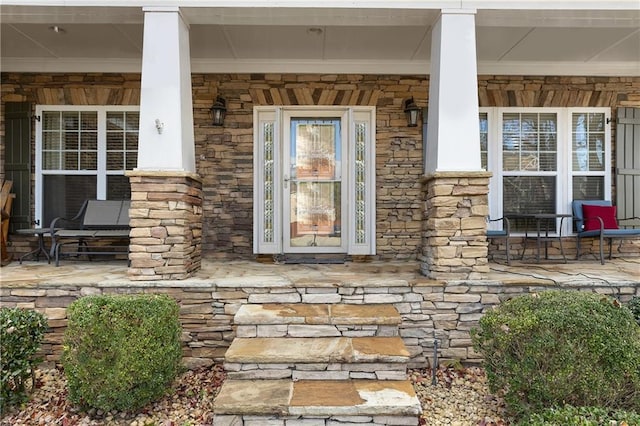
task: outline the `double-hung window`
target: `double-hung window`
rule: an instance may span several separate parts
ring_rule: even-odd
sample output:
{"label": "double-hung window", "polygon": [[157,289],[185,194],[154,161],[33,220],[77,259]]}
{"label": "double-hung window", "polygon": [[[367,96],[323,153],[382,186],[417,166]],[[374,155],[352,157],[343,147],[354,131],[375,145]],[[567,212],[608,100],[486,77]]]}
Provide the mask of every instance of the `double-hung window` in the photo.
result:
{"label": "double-hung window", "polygon": [[76,214],[85,199],[130,199],[130,185],[124,171],[135,169],[137,162],[139,107],[135,106],[38,106],[35,114],[39,117],[36,126],[36,220],[43,226],[48,226],[52,219],[58,216],[69,218]]}
{"label": "double-hung window", "polygon": [[[482,166],[493,173],[490,185],[489,205],[492,217],[538,213],[570,214],[572,199],[611,199],[611,139],[609,122],[610,108],[480,108],[480,134]],[[512,225],[512,230],[523,233],[533,223],[523,220],[516,220]],[[562,232],[567,235],[571,230],[568,220]]]}

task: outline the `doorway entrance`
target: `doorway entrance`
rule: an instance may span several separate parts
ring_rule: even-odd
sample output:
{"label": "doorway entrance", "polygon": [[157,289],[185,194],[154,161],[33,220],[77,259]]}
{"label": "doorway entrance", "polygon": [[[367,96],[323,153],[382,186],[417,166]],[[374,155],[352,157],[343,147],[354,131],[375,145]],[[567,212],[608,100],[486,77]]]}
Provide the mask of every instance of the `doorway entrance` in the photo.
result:
{"label": "doorway entrance", "polygon": [[284,173],[283,185],[284,217],[285,223],[283,240],[285,253],[345,253],[346,249],[342,235],[342,205],[344,204],[342,186],[342,147],[341,118],[304,118],[296,117],[288,120],[289,133],[284,139],[289,141],[288,152],[284,156]]}
{"label": "doorway entrance", "polygon": [[254,114],[255,137],[254,142],[254,190],[254,252],[280,254],[375,254],[375,161],[374,122],[375,112],[374,108],[316,107],[256,107]]}

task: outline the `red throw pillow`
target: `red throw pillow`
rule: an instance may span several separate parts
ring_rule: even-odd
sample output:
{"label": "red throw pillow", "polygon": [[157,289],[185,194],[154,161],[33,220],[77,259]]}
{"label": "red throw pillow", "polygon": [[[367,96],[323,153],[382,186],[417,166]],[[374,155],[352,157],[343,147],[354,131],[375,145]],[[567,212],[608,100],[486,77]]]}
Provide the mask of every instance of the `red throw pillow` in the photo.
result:
{"label": "red throw pillow", "polygon": [[[599,230],[600,228],[600,221],[595,218],[600,217],[603,221],[604,229],[619,229],[616,218],[616,206],[607,206],[583,204],[584,227],[584,231]],[[593,218],[590,220],[586,220],[589,218]]]}

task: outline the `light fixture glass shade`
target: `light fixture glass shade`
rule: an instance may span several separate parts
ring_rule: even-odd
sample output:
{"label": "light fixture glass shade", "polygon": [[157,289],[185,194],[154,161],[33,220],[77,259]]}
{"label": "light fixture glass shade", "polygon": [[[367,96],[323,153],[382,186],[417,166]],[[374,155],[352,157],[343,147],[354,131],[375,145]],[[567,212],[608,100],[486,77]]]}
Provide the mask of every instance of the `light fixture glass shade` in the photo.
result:
{"label": "light fixture glass shade", "polygon": [[210,109],[210,114],[212,121],[212,125],[217,126],[222,126],[224,122],[224,119],[226,115],[226,101],[221,97],[217,97],[216,100]]}
{"label": "light fixture glass shade", "polygon": [[404,101],[404,111],[406,115],[408,127],[417,127],[420,109],[415,103],[413,98],[410,98]]}

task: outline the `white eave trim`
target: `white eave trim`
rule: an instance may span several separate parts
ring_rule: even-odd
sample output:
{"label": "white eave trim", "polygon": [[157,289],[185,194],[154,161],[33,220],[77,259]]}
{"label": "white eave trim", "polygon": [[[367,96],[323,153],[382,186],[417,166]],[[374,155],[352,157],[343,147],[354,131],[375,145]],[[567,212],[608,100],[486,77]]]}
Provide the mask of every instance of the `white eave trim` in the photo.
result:
{"label": "white eave trim", "polygon": [[638,0],[517,0],[407,0],[327,0],[320,2],[305,0],[108,0],[3,0],[1,4],[21,6],[69,6],[82,7],[86,6],[135,7],[164,7],[168,6],[183,7],[251,8],[342,8],[365,9],[502,9],[538,10],[542,9],[557,10],[638,10]]}
{"label": "white eave trim", "polygon": [[[301,60],[214,60],[192,59],[191,66],[192,73],[214,74],[227,73],[296,73],[379,74],[428,75],[430,71],[429,61],[323,61]],[[636,77],[640,76],[640,64],[636,62],[590,62],[586,63],[564,62],[478,62],[478,75],[532,75]],[[79,73],[90,72],[113,73],[141,73],[141,59],[47,59],[19,58],[3,58],[1,72],[22,72]]]}

